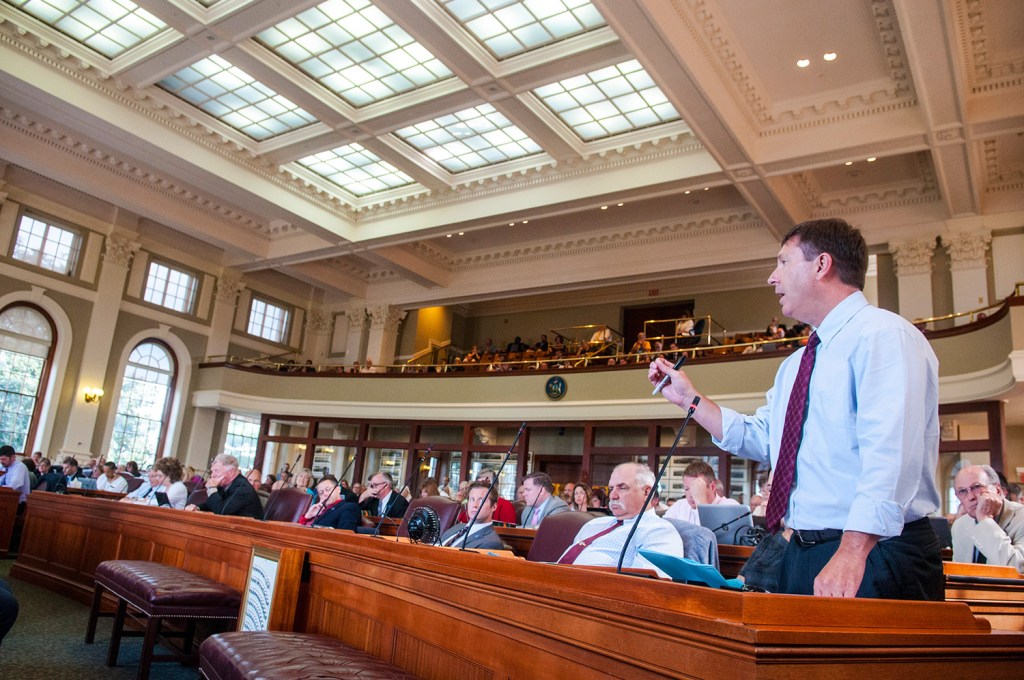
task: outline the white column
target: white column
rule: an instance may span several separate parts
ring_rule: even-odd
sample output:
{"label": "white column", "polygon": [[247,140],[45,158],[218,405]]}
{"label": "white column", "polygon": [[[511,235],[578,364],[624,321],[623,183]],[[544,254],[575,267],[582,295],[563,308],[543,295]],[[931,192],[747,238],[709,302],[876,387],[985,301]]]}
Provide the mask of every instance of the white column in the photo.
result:
{"label": "white column", "polygon": [[900,315],[911,321],[918,318],[925,318],[933,316],[931,275],[932,269],[932,259],[935,243],[934,239],[927,238],[890,242],[889,249],[893,257],[894,266],[898,282],[898,298]]}
{"label": "white column", "polygon": [[1016,283],[1024,281],[1024,257],[1020,257],[1024,250],[1024,232],[1013,232],[1015,233],[994,234],[991,246],[991,256],[994,275],[995,294],[998,301],[1014,293]]}
{"label": "white column", "polygon": [[305,319],[305,345],[303,353],[317,365],[324,364],[329,350],[331,321],[318,306],[312,306],[306,310]]}
{"label": "white column", "polygon": [[[210,330],[205,353],[207,357],[221,357],[227,355],[238,296],[244,288],[240,274],[232,270],[225,270],[217,283],[211,320]],[[186,452],[187,459],[182,462],[199,469],[205,469],[209,459],[209,454],[213,452],[217,410],[212,408],[194,408],[192,427]]]}
{"label": "white column", "polygon": [[395,357],[395,351],[400,323],[405,319],[407,312],[398,308],[387,305],[380,305],[368,309],[367,312],[371,320],[370,331],[367,346],[367,357],[371,359],[378,365],[386,365],[392,363]]}
{"label": "white column", "polygon": [[131,261],[141,244],[121,235],[113,233],[106,238],[102,268],[97,287],[97,293],[84,343],[77,384],[72,402],[62,453],[79,457],[87,457],[93,454],[90,449],[99,410],[99,403],[85,403],[83,393],[86,388],[97,387],[104,389],[106,393],[102,398],[109,411],[117,398],[108,385],[104,385],[123,292]]}
{"label": "white column", "polygon": [[[954,232],[943,236],[943,242],[951,260],[954,310],[958,312],[966,312],[989,304],[987,274],[988,256],[988,247],[991,242],[991,232]],[[969,316],[956,318],[956,325],[962,325],[972,321]]]}
{"label": "white column", "polygon": [[369,322],[366,309],[362,306],[352,306],[346,309],[346,315],[348,322],[348,336],[346,346],[345,363],[350,365],[357,361],[361,361],[365,358],[366,340],[366,332]]}

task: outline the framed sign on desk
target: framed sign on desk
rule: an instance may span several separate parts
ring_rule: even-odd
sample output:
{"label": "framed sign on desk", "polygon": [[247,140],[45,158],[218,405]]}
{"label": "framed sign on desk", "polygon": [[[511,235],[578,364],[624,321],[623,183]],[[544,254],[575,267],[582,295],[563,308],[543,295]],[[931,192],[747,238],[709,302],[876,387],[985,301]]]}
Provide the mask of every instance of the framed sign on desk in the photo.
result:
{"label": "framed sign on desk", "polygon": [[278,630],[285,631],[291,630],[294,622],[304,551],[296,549],[276,549],[253,546],[239,622],[239,630],[246,631]]}

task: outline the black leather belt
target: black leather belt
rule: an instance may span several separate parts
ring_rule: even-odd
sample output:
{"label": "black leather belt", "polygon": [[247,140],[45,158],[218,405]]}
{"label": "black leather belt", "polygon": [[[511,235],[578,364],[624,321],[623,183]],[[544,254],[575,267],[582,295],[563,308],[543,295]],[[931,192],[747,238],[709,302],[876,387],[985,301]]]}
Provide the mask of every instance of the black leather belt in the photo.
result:
{"label": "black leather belt", "polygon": [[793,530],[793,538],[801,547],[809,547],[823,543],[840,539],[843,534],[843,530],[831,529],[826,529],[822,530]]}

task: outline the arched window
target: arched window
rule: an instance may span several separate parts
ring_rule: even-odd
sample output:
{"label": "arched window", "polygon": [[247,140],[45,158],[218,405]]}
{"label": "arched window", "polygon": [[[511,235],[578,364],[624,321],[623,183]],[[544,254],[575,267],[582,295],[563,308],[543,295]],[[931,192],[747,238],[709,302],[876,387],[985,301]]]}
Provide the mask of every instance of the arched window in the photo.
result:
{"label": "arched window", "polygon": [[159,341],[148,340],[136,346],[128,358],[117,406],[108,459],[119,463],[134,460],[142,465],[154,462],[163,448],[167,430],[165,424],[168,420],[176,380],[177,362],[169,347]]}
{"label": "arched window", "polygon": [[29,451],[33,445],[41,407],[41,396],[45,393],[56,335],[54,324],[45,312],[33,305],[13,304],[0,311],[0,442],[8,443],[20,451]]}

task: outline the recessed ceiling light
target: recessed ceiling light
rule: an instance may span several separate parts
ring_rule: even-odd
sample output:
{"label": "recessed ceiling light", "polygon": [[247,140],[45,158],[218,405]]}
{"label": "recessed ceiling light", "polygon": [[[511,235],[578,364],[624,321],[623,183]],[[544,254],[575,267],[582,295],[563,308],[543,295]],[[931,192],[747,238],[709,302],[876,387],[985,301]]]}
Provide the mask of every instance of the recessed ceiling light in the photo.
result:
{"label": "recessed ceiling light", "polygon": [[451,238],[452,236],[452,234],[450,233],[446,235],[446,238]]}
{"label": "recessed ceiling light", "polygon": [[799,59],[797,62],[797,66],[800,68],[805,68],[809,66],[810,64],[810,60],[808,59]]}
{"label": "recessed ceiling light", "polygon": [[607,210],[608,208],[608,206],[606,205],[604,205],[599,208],[602,210]]}
{"label": "recessed ceiling light", "polygon": [[834,52],[824,53],[823,58],[824,60],[830,62],[836,60],[837,56],[838,55]]}
{"label": "recessed ceiling light", "polygon": [[529,220],[524,220],[523,219],[522,224],[528,224],[529,222]]}
{"label": "recessed ceiling light", "polygon": [[508,226],[515,226],[515,222],[510,222]]}
{"label": "recessed ceiling light", "polygon": [[852,161],[848,161],[844,163],[846,164],[844,165],[849,166],[853,164],[853,162]]}
{"label": "recessed ceiling light", "polygon": [[459,236],[463,236],[464,234],[464,232],[459,232],[458,234]]}
{"label": "recessed ceiling light", "polygon": [[870,157],[866,159],[867,161],[868,162],[872,162],[876,161],[876,157]]}
{"label": "recessed ceiling light", "polygon": [[687,195],[688,195],[692,192],[690,190],[686,190],[684,193]]}
{"label": "recessed ceiling light", "polygon": [[705,186],[704,191],[708,191],[710,187],[706,187]]}
{"label": "recessed ceiling light", "polygon": [[618,208],[619,207],[621,207],[625,204],[621,202],[617,203]]}

